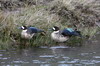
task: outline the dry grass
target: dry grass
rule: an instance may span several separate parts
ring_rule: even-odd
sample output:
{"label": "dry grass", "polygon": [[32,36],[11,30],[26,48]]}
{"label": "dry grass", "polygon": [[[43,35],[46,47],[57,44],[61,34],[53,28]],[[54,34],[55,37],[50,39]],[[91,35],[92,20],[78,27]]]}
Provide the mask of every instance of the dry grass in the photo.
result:
{"label": "dry grass", "polygon": [[19,7],[17,11],[0,11],[0,39],[4,41],[2,41],[0,42],[4,43],[2,42],[7,43],[9,44],[11,40],[12,41],[21,43],[22,41],[20,40],[22,40],[20,36],[20,32],[22,32],[17,28],[20,26],[24,25],[28,26],[32,26],[45,30],[47,32],[47,36],[40,36],[40,35],[36,37],[36,39],[33,38],[33,39],[29,41],[29,39],[26,43],[30,42],[28,43],[33,46],[50,45],[48,44],[52,43],[52,41],[50,37],[50,33],[51,33],[48,29],[55,25],[59,26],[62,29],[67,27],[67,25],[71,25],[74,28],[76,28],[81,31],[83,36],[88,35],[91,37],[96,33],[98,28],[95,24],[95,22],[99,20],[100,14],[100,1],[98,0],[94,1],[96,0],[88,0],[90,1],[84,0],[54,0],[50,2],[49,2],[45,5],[34,5],[30,6],[26,5],[24,6],[26,7],[20,8]]}

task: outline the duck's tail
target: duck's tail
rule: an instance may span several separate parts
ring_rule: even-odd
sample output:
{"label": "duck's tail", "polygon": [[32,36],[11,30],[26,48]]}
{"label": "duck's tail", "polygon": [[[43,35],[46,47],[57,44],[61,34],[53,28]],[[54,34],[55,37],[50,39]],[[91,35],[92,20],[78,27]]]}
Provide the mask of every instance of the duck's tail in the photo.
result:
{"label": "duck's tail", "polygon": [[76,36],[82,37],[81,31],[76,31]]}
{"label": "duck's tail", "polygon": [[46,34],[47,33],[43,30],[41,30],[39,31],[42,36],[45,36]]}

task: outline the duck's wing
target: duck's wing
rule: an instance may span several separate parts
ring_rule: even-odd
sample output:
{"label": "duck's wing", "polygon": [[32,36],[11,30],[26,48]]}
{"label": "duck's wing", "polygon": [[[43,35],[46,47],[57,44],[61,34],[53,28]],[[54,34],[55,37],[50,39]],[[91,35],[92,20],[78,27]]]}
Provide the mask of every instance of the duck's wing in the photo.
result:
{"label": "duck's wing", "polygon": [[65,36],[72,36],[72,32],[66,29],[65,29],[63,30],[62,30],[61,34]]}
{"label": "duck's wing", "polygon": [[42,32],[44,30],[39,29],[35,27],[30,27],[27,29],[27,33],[33,34],[34,33]]}
{"label": "duck's wing", "polygon": [[62,35],[67,36],[71,36],[69,37],[74,36],[80,36],[81,37],[82,36],[80,31],[75,30],[71,28],[67,28],[62,31]]}

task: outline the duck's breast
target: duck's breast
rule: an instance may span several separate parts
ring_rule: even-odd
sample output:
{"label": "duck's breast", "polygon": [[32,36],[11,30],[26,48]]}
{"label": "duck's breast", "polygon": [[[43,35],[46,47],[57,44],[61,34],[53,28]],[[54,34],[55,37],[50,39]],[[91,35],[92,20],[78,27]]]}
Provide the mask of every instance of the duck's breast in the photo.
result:
{"label": "duck's breast", "polygon": [[68,40],[69,38],[66,36],[61,35],[58,33],[53,33],[55,32],[51,33],[51,38],[56,41],[59,42],[64,42]]}
{"label": "duck's breast", "polygon": [[28,31],[22,31],[21,36],[22,38],[31,39],[34,35],[36,33],[30,34],[26,32]]}

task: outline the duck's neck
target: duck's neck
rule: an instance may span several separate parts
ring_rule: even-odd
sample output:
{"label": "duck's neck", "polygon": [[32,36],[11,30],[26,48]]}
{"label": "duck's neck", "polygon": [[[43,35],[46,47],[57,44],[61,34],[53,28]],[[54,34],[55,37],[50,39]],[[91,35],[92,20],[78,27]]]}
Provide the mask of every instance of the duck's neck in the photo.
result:
{"label": "duck's neck", "polygon": [[59,29],[58,31],[54,31],[54,33],[59,33]]}
{"label": "duck's neck", "polygon": [[21,31],[23,32],[27,32],[27,29],[23,30]]}

